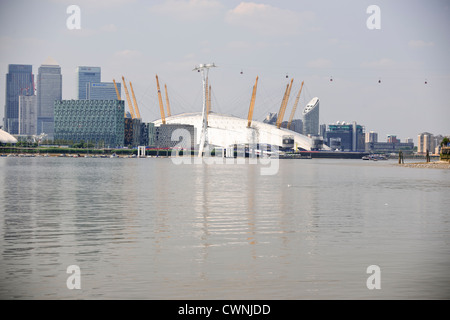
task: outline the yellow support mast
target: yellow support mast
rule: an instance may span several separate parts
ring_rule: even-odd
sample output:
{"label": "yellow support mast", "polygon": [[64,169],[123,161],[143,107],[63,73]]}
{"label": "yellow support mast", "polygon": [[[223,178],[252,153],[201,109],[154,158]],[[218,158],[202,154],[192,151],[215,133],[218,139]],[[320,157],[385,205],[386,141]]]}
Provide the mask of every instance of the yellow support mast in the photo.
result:
{"label": "yellow support mast", "polygon": [[170,117],[171,117],[171,112],[169,100],[167,86],[165,83],[165,93],[166,97],[167,109],[167,116]]}
{"label": "yellow support mast", "polygon": [[304,86],[304,81],[302,81],[301,86],[301,87],[297,96],[292,110],[290,116],[287,126],[287,129],[290,129],[291,124],[293,120],[294,115],[296,111],[297,106],[299,101],[302,90],[303,84]]}
{"label": "yellow support mast", "polygon": [[253,89],[251,101],[248,114],[248,123],[247,127],[251,128],[251,124],[253,115],[254,106],[255,104],[256,92],[257,88],[258,76],[256,78],[255,84],[253,87]]}
{"label": "yellow support mast", "polygon": [[160,109],[162,124],[166,124],[165,116],[164,111],[163,103],[160,89],[159,80],[157,74],[156,77],[157,87],[158,97],[159,101]]}
{"label": "yellow support mast", "polygon": [[115,85],[115,90],[117,95],[117,99],[120,100],[121,100],[120,94],[118,90],[117,83],[116,85],[115,79],[113,79],[114,87]]}
{"label": "yellow support mast", "polygon": [[279,121],[283,106],[286,99],[287,94],[288,90],[289,84],[287,84],[286,88],[282,101],[279,112],[278,113],[277,119],[276,121],[276,125],[279,129]]}
{"label": "yellow support mast", "polygon": [[[115,79],[113,79],[113,81],[115,88],[117,96],[117,99],[120,100],[121,100],[121,98],[117,85],[115,81]],[[124,111],[124,116],[126,119],[126,111]]]}
{"label": "yellow support mast", "polygon": [[283,99],[282,104],[280,107],[280,109],[277,120],[277,128],[279,129],[281,126],[284,116],[286,108],[289,98],[292,85],[294,79],[292,79],[290,84],[288,84],[286,90],[285,95]]}
{"label": "yellow support mast", "polygon": [[125,92],[126,94],[128,105],[129,111],[130,109],[131,118],[134,119],[135,119],[135,115],[133,109],[133,105],[130,98],[129,94],[124,77],[122,76],[123,83]]}
{"label": "yellow support mast", "polygon": [[138,106],[136,98],[134,92],[131,81],[130,82],[130,88],[132,95],[133,100],[134,102],[134,106],[136,114],[136,117],[139,119],[141,119],[141,117]]}

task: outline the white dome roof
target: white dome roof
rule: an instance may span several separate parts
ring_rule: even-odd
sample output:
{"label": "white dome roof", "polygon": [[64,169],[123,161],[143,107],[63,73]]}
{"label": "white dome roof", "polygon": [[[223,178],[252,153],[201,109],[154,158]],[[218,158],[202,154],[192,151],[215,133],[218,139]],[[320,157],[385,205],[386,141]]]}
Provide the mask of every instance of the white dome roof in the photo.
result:
{"label": "white dome roof", "polygon": [[18,140],[8,133],[1,129],[0,130],[0,143],[17,143],[18,141]]}
{"label": "white dome roof", "polygon": [[[279,129],[275,126],[257,121],[253,120],[251,128],[247,128],[248,119],[242,119],[234,116],[215,113],[210,113],[208,117],[208,139],[210,145],[225,147],[235,144],[246,144],[255,142],[263,144],[277,145],[281,147],[283,138],[287,135],[291,136],[299,147],[307,150],[311,150],[313,144],[311,138],[290,130],[283,128]],[[166,118],[166,124],[186,124],[193,125],[197,131],[197,139],[196,143],[199,143],[202,126],[202,113],[187,113],[183,114],[175,115]],[[162,122],[160,119],[153,122],[156,126],[160,126]]]}

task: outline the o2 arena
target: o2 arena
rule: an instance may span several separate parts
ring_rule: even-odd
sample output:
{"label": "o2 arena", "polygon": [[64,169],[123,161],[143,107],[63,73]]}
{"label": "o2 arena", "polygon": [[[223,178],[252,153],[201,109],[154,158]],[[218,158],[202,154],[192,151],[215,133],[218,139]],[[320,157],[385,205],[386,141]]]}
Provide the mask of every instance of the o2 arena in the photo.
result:
{"label": "o2 arena", "polygon": [[[253,87],[253,92],[248,115],[248,119],[243,119],[238,117],[216,113],[210,111],[210,90],[208,93],[208,75],[209,69],[216,66],[213,64],[201,64],[193,70],[201,72],[203,83],[203,108],[202,112],[196,113],[186,113],[172,116],[168,111],[168,118],[165,117],[160,88],[159,87],[158,76],[156,76],[160,106],[161,118],[153,122],[156,128],[166,125],[186,125],[193,126],[196,133],[194,143],[199,146],[199,155],[201,155],[206,145],[211,147],[228,148],[234,145],[268,145],[284,149],[302,150],[306,151],[317,150],[317,139],[311,138],[307,136],[282,127],[281,126],[292,86],[293,80],[287,85],[286,89],[277,118],[276,125],[255,121],[252,118],[258,80],[258,76]],[[289,128],[296,109],[303,85],[302,83],[287,126]],[[311,102],[317,111],[319,102],[318,98],[314,98]],[[326,146],[319,143],[321,149],[326,150],[331,150]]]}
{"label": "o2 arena", "polygon": [[[309,151],[314,148],[314,144],[313,139],[285,128],[277,128],[277,126],[257,121],[252,121],[251,126],[247,128],[248,120],[229,115],[218,114],[212,112],[208,114],[207,143],[211,146],[215,146],[225,148],[235,144],[264,144],[276,146],[281,148],[287,145],[282,141],[288,139],[293,139],[293,145],[294,149],[301,149]],[[202,128],[202,112],[197,113],[188,113],[172,116],[165,119],[166,124],[182,124],[193,125],[197,132],[201,132]],[[156,128],[162,124],[162,119],[153,122]],[[197,134],[197,139],[196,144],[200,144],[201,135]],[[292,141],[288,144],[292,145]]]}
{"label": "o2 arena", "polygon": [[0,130],[0,143],[6,143],[4,144],[10,143],[14,144],[18,142],[18,140],[11,135],[5,131],[1,129]]}

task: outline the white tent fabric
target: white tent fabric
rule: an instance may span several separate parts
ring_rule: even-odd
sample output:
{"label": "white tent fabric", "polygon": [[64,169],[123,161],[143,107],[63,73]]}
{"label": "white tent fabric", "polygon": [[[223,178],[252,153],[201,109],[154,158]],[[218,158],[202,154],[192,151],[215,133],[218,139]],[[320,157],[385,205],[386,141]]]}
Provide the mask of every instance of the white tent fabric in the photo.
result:
{"label": "white tent fabric", "polygon": [[0,143],[13,143],[13,144],[18,142],[18,140],[11,135],[5,131],[1,129],[0,130]]}

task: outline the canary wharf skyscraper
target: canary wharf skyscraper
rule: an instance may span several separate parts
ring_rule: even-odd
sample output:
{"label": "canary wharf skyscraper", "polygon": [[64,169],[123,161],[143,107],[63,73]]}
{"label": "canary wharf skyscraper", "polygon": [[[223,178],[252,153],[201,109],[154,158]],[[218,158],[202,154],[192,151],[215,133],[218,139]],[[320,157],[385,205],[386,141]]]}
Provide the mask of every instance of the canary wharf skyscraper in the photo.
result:
{"label": "canary wharf skyscraper", "polygon": [[6,88],[4,116],[4,130],[11,134],[19,134],[19,96],[22,95],[27,96],[34,95],[34,76],[32,72],[32,65],[9,64],[8,68],[8,72],[6,76]]}
{"label": "canary wharf skyscraper", "polygon": [[54,102],[62,99],[62,81],[61,68],[56,61],[49,57],[39,68],[38,72],[37,91],[37,105],[38,109],[37,118],[37,134],[44,133],[48,135],[48,139],[53,139],[54,129]]}
{"label": "canary wharf skyscraper", "polygon": [[88,95],[88,87],[90,83],[101,83],[101,67],[96,67],[78,66],[77,69],[77,73],[78,95],[78,99],[81,100],[89,99],[87,93]]}
{"label": "canary wharf skyscraper", "polygon": [[[102,82],[100,83],[88,83],[87,86],[86,99],[91,100],[118,100],[117,95],[114,84],[113,82]],[[120,96],[121,90],[121,83],[116,83]]]}

